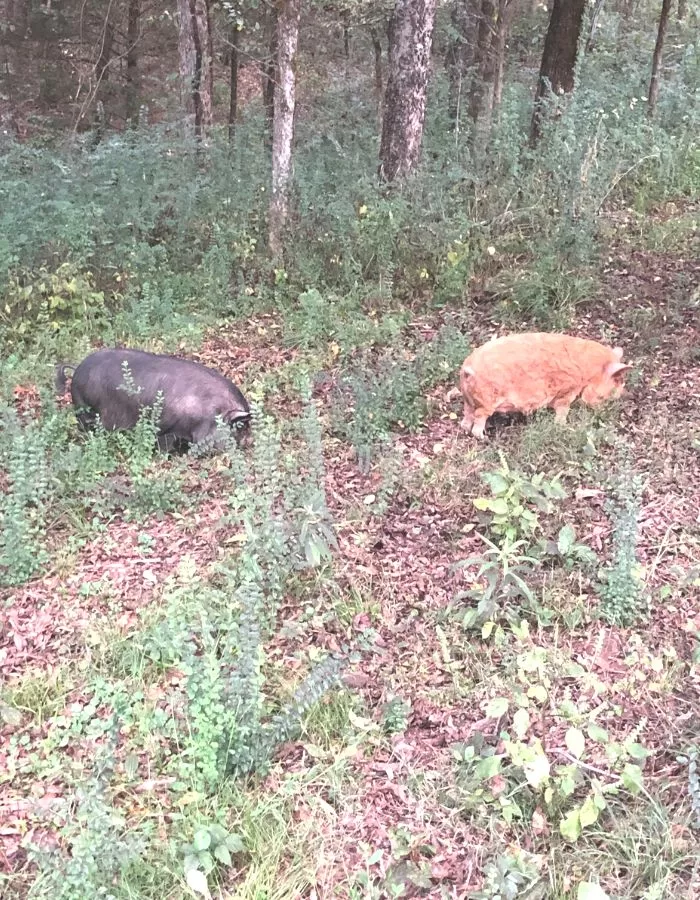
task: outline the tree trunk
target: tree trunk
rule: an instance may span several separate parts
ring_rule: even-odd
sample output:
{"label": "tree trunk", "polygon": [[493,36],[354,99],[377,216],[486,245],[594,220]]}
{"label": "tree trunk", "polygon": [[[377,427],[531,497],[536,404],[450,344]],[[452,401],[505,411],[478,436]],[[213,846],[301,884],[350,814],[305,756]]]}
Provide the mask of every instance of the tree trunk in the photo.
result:
{"label": "tree trunk", "polygon": [[128,6],[127,29],[126,76],[126,121],[134,125],[137,121],[139,109],[139,84],[138,61],[138,47],[140,16],[140,0],[129,0]]}
{"label": "tree trunk", "polygon": [[109,68],[112,58],[115,34],[114,26],[111,20],[107,19],[105,23],[100,52],[96,66],[96,81],[98,89],[100,85],[109,81],[110,72]]}
{"label": "tree trunk", "polygon": [[283,247],[283,236],[289,210],[289,197],[296,94],[296,78],[295,63],[298,41],[301,0],[279,0],[277,19],[277,58],[272,147],[272,188],[269,212],[269,249],[274,258],[282,257]]}
{"label": "tree trunk", "polygon": [[662,0],[662,4],[655,47],[653,56],[648,98],[648,105],[647,109],[649,117],[653,117],[656,107],[658,98],[660,83],[659,78],[662,61],[663,50],[668,23],[672,0]]}
{"label": "tree trunk", "polygon": [[604,0],[595,0],[595,5],[591,17],[588,37],[586,47],[586,51],[589,52],[593,49],[595,34],[604,2]]}
{"label": "tree trunk", "polygon": [[481,113],[486,92],[486,80],[489,75],[489,64],[492,57],[492,43],[495,26],[496,8],[492,0],[482,0],[478,21],[477,36],[474,61],[475,70],[470,92],[468,110],[472,122],[476,123]]}
{"label": "tree trunk", "polygon": [[679,0],[678,5],[677,17],[679,21],[685,20],[687,13],[687,0]]}
{"label": "tree trunk", "polygon": [[343,34],[343,49],[345,60],[349,60],[350,17],[347,8],[340,11],[340,16]]}
{"label": "tree trunk", "polygon": [[212,123],[213,67],[213,55],[209,8],[210,0],[178,0],[179,21],[179,44],[180,74],[184,108],[190,131],[192,120],[194,134],[197,139],[201,138],[204,132]]}
{"label": "tree trunk", "polygon": [[453,36],[448,47],[446,58],[449,88],[448,95],[448,113],[457,128],[459,123],[468,70],[473,60],[474,52],[474,46],[472,36],[476,29],[478,10],[474,8],[475,0],[457,0],[452,4],[451,17],[451,24],[453,31]]}
{"label": "tree trunk", "polygon": [[579,37],[587,0],[554,0],[545,41],[531,126],[531,144],[535,146],[541,135],[541,130],[544,114],[544,98],[550,89],[553,94],[570,93],[574,87],[574,77]]}
{"label": "tree trunk", "polygon": [[491,113],[500,105],[502,98],[506,45],[516,0],[499,0],[499,5],[495,39],[494,56],[495,75],[493,92],[491,98]]}
{"label": "tree trunk", "polygon": [[195,53],[189,0],[178,0],[179,27],[178,38],[180,89],[181,106],[184,112],[187,133],[192,133],[194,117],[194,100],[192,88],[195,65]]}
{"label": "tree trunk", "polygon": [[278,13],[276,7],[270,5],[266,10],[264,27],[266,39],[265,44],[268,50],[268,54],[262,65],[262,86],[266,125],[265,144],[269,151],[272,147],[272,142],[274,115],[275,85],[277,57],[277,21]]}
{"label": "tree trunk", "polygon": [[389,182],[407,175],[415,169],[419,161],[423,132],[436,0],[397,0],[389,25],[389,71],[384,105],[379,174],[382,179]]}
{"label": "tree trunk", "polygon": [[381,41],[377,29],[371,26],[370,33],[374,54],[374,85],[378,115],[380,122],[382,114],[383,84],[382,57],[382,50]]}
{"label": "tree trunk", "polygon": [[229,142],[233,142],[235,135],[237,112],[238,88],[239,50],[240,29],[235,21],[231,26],[230,35],[230,57],[229,61],[230,69],[230,98],[228,122],[228,138]]}
{"label": "tree trunk", "polygon": [[22,40],[25,36],[28,28],[29,6],[29,0],[6,0],[4,7],[4,14],[0,15],[0,22],[9,26],[3,35],[3,42],[12,43],[16,43]]}

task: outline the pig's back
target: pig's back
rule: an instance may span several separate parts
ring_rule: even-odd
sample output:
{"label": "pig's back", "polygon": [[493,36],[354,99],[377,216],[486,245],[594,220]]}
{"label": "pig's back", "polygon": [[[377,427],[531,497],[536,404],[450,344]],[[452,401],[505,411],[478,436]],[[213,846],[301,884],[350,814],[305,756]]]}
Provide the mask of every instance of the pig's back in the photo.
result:
{"label": "pig's back", "polygon": [[602,366],[610,350],[595,342],[569,336],[549,333],[526,333],[497,338],[476,349],[466,360],[464,366],[465,382],[469,392],[477,402],[496,407],[502,411],[513,410],[527,412],[550,404],[558,398],[580,394],[594,372]]}

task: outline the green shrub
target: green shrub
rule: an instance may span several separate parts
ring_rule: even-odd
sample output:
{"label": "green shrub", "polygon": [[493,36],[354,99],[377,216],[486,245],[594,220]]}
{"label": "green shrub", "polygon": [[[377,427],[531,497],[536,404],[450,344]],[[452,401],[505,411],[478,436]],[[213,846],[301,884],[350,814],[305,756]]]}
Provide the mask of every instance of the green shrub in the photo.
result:
{"label": "green shrub", "polygon": [[603,582],[599,587],[600,613],[607,621],[619,625],[628,626],[634,624],[649,608],[640,574],[640,566],[637,559],[638,521],[642,490],[642,478],[625,471],[617,480],[613,488],[613,494],[607,505],[607,511],[612,523],[612,539],[611,564],[602,572]]}
{"label": "green shrub", "polygon": [[145,833],[137,834],[127,823],[123,813],[115,808],[106,797],[105,790],[112,774],[113,761],[106,759],[98,763],[99,773],[76,787],[70,812],[58,829],[61,841],[58,847],[48,850],[29,844],[29,860],[38,867],[38,875],[29,890],[28,897],[34,900],[82,900],[87,897],[114,897],[114,885],[140,857],[146,844]]}
{"label": "green shrub", "polygon": [[595,283],[591,277],[581,273],[579,266],[563,267],[561,257],[550,252],[537,254],[529,266],[504,272],[498,279],[497,292],[502,298],[497,307],[498,316],[512,325],[531,320],[538,326],[554,330],[561,330],[569,327],[579,304],[593,298],[595,294]]}
{"label": "green shrub", "polygon": [[241,556],[219,564],[225,587],[213,590],[192,573],[186,584],[171,593],[163,618],[139,638],[145,655],[160,665],[175,666],[184,673],[184,687],[174,706],[183,710],[177,729],[178,755],[172,764],[180,779],[210,791],[228,774],[242,775],[264,768],[277,746],[291,735],[305,712],[336,682],[344,661],[331,656],[312,669],[293,697],[274,717],[270,718],[265,687],[263,647],[273,627],[276,610],[289,579],[299,568],[318,567],[329,558],[334,541],[323,492],[320,429],[314,408],[308,403],[296,434],[294,452],[283,453],[279,428],[253,408],[255,443],[247,461],[233,445],[229,451],[229,519],[244,539]]}
{"label": "green shrub", "polygon": [[0,301],[0,326],[5,334],[4,343],[11,344],[31,338],[36,331],[42,328],[54,330],[77,324],[87,334],[100,323],[106,313],[104,292],[96,289],[92,273],[71,262],[65,262],[53,271],[44,266],[33,272],[12,272]]}
{"label": "green shrub", "polygon": [[451,326],[442,326],[432,341],[425,341],[413,349],[384,351],[378,358],[366,352],[349,363],[334,391],[332,402],[332,421],[334,430],[352,444],[363,467],[368,467],[374,448],[387,441],[392,429],[397,427],[409,431],[416,431],[424,422],[427,412],[426,392],[437,384],[454,377],[468,350],[468,342],[458,329]]}
{"label": "green shrub", "polygon": [[543,473],[527,476],[510,468],[503,454],[501,453],[501,467],[495,471],[483,473],[481,477],[491,489],[492,496],[477,498],[473,501],[475,508],[482,514],[480,518],[493,534],[511,541],[531,540],[540,527],[539,513],[551,513],[554,507],[552,500],[563,500],[567,494],[557,478],[546,479]]}
{"label": "green shrub", "polygon": [[0,429],[3,433],[0,449],[0,461],[6,472],[7,483],[2,493],[0,503],[0,582],[7,584],[18,584],[33,576],[41,567],[47,558],[44,546],[46,526],[45,522],[46,504],[50,491],[50,477],[47,457],[48,449],[47,431],[36,421],[21,421],[14,410],[7,409],[0,414]]}

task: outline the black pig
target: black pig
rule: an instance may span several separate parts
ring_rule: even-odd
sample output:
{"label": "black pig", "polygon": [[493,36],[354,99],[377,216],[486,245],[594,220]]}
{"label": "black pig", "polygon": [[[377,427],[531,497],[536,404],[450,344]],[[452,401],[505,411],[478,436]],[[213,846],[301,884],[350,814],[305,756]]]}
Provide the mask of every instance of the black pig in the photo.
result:
{"label": "black pig", "polygon": [[[217,372],[193,361],[131,349],[101,349],[91,354],[77,366],[59,365],[56,370],[56,389],[61,394],[65,393],[67,369],[75,369],[71,386],[71,396],[80,425],[87,428],[95,425],[97,414],[106,430],[134,428],[143,407],[152,406],[162,393],[162,409],[159,422],[158,443],[162,450],[176,449],[184,444],[195,444],[211,436],[216,431],[216,417],[220,418],[233,429],[238,441],[249,432],[251,414],[248,403],[238,388],[229,380]],[[127,385],[124,364],[128,365]]]}

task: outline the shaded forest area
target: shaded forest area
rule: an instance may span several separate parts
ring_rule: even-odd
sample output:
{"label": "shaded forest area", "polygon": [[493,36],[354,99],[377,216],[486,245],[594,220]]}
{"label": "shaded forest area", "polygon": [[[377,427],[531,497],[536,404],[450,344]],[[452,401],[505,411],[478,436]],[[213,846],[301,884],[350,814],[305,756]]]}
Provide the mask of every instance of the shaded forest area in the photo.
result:
{"label": "shaded forest area", "polygon": [[[0,0],[0,894],[5,898],[446,898],[482,900],[672,900],[700,897],[700,738],[700,8],[695,0],[481,0],[309,3]],[[81,430],[69,396],[56,396],[54,368],[108,346],[129,346],[203,362],[230,378],[251,402],[252,444],[168,454],[157,451],[158,404],[129,431]],[[559,331],[622,348],[631,368],[623,396],[594,409],[578,403],[563,424],[548,411],[492,416],[483,443],[461,429],[457,376],[464,357],[495,334]]]}

